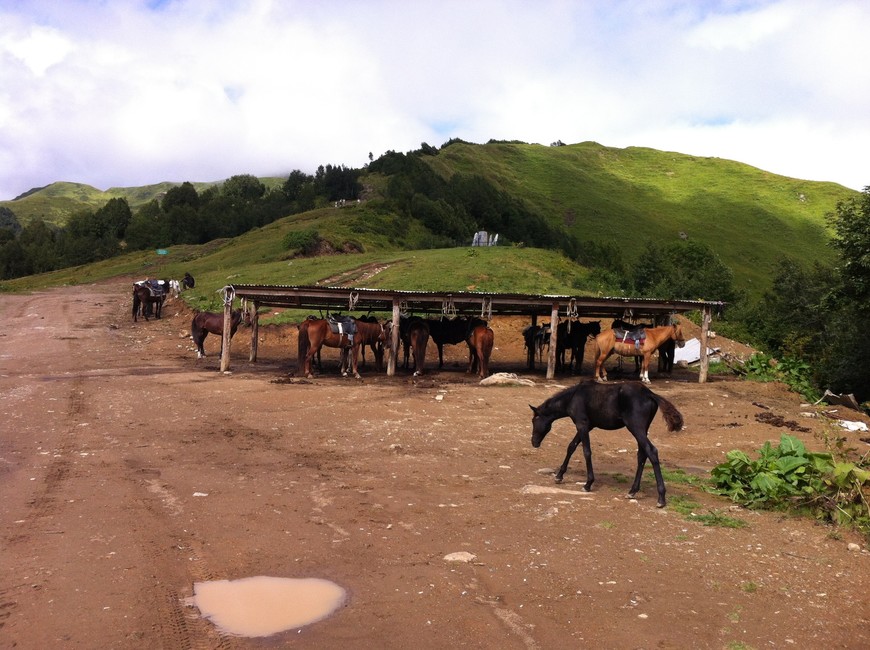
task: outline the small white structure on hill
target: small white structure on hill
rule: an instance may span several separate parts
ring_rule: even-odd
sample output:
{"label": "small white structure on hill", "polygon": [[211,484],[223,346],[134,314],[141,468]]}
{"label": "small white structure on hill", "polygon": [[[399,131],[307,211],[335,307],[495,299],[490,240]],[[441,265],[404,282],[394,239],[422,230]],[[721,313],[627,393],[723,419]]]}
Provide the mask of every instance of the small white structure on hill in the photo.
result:
{"label": "small white structure on hill", "polygon": [[479,231],[474,234],[472,245],[473,247],[484,246],[496,246],[498,239],[498,235],[497,233],[490,235],[485,231]]}

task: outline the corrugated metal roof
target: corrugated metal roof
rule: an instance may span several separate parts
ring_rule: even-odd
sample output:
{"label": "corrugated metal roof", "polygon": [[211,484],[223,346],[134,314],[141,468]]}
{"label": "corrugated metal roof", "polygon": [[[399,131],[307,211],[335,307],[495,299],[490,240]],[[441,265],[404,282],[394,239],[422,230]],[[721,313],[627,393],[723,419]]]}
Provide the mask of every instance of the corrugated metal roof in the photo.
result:
{"label": "corrugated metal roof", "polygon": [[653,317],[673,313],[683,313],[708,308],[713,312],[720,313],[727,303],[719,301],[687,300],[665,300],[624,297],[607,297],[455,291],[444,292],[340,287],[237,284],[230,285],[236,297],[256,302],[265,306],[334,312],[364,311],[391,312],[396,301],[403,311],[416,314],[473,314],[488,317],[492,315],[550,315],[555,305],[562,312],[572,312],[581,317]]}

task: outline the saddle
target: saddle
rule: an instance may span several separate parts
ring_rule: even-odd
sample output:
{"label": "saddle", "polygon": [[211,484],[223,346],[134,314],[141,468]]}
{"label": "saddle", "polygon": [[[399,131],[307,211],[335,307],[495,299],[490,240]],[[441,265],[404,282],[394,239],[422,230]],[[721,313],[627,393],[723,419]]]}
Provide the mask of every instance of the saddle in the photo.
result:
{"label": "saddle", "polygon": [[645,329],[639,328],[640,329],[633,330],[615,329],[614,334],[616,342],[626,344],[634,344],[635,348],[639,350],[644,344],[646,337]]}
{"label": "saddle", "polygon": [[353,338],[357,330],[357,325],[355,319],[350,316],[346,316],[336,315],[338,316],[329,315],[326,319],[331,331],[336,334],[347,336],[350,343],[353,344]]}

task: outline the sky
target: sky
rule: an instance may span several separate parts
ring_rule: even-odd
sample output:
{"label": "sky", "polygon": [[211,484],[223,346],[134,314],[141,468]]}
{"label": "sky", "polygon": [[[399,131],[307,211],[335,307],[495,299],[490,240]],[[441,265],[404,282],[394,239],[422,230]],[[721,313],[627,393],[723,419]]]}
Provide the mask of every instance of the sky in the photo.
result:
{"label": "sky", "polygon": [[171,181],[219,181],[236,174],[284,176],[297,169],[312,175],[320,164],[360,167],[389,150],[407,152],[426,144],[439,147],[453,137],[480,144],[492,139],[544,144],[592,141],[611,147],[638,146],[739,161],[777,174],[815,181],[832,181],[861,191],[870,181],[870,1],[851,0],[0,0],[0,201],[57,181],[83,182],[102,190]]}

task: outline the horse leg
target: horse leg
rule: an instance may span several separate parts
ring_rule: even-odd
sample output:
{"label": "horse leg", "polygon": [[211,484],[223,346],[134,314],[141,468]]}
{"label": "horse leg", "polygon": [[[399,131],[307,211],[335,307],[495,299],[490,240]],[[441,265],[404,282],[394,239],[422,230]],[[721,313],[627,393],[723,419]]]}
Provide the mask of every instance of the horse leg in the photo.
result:
{"label": "horse leg", "polygon": [[606,369],[604,365],[605,361],[613,354],[613,350],[605,353],[601,352],[596,359],[594,375],[595,380],[599,382],[606,382],[608,378]]}
{"label": "horse leg", "polygon": [[358,365],[357,360],[359,347],[360,347],[359,343],[355,343],[349,350],[349,354],[351,355],[351,363],[352,367],[353,375],[356,379],[362,379],[358,371]]}
{"label": "horse leg", "polygon": [[194,341],[197,348],[197,358],[202,358],[206,356],[204,349],[204,341],[208,333],[206,330],[202,332],[197,332],[194,336]]}
{"label": "horse leg", "polygon": [[637,466],[635,478],[629,492],[629,498],[634,498],[639,489],[644,468],[647,459],[649,459],[652,465],[655,477],[658,497],[657,502],[657,507],[661,508],[666,505],[666,491],[661,470],[657,448],[651,442],[645,432],[639,433],[632,432],[638,442],[637,462]]}
{"label": "horse leg", "polygon": [[640,378],[641,381],[646,384],[651,384],[648,371],[651,353],[645,353],[642,360]]}
{"label": "horse leg", "polygon": [[591,487],[595,480],[591,457],[591,449],[589,431],[578,427],[578,431],[573,440],[569,443],[566,456],[554,479],[556,483],[562,483],[564,475],[567,470],[569,462],[577,446],[582,443],[584,457],[586,466],[587,480],[583,487],[586,492],[591,491]]}

